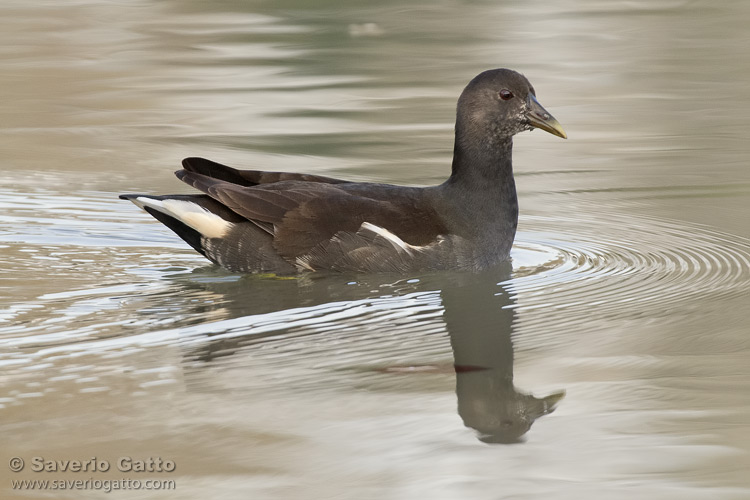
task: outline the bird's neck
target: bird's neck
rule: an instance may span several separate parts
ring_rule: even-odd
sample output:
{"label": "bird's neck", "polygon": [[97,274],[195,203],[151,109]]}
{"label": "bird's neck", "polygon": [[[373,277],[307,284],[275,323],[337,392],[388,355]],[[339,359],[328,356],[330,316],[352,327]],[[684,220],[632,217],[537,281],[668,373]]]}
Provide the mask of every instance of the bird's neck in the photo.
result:
{"label": "bird's neck", "polygon": [[446,183],[476,191],[496,191],[512,187],[512,194],[515,199],[515,190],[513,180],[512,155],[513,137],[499,137],[486,130],[471,130],[477,127],[465,126],[459,121],[456,125],[456,133],[451,175]]}
{"label": "bird's neck", "polygon": [[485,130],[480,133],[465,130],[458,122],[456,128],[456,137],[452,169],[452,173],[448,180],[440,186],[443,202],[450,207],[452,232],[475,242],[482,249],[481,254],[492,262],[507,258],[515,234],[518,218],[518,204],[512,165],[512,137],[501,138]]}
{"label": "bird's neck", "polygon": [[498,212],[497,216],[512,214],[514,221],[517,217],[517,197],[513,175],[512,156],[513,137],[501,137],[486,129],[478,130],[477,125],[472,123],[466,124],[459,120],[456,125],[456,133],[451,177],[442,185],[449,191],[460,192],[465,196],[477,200],[484,200],[483,207]]}

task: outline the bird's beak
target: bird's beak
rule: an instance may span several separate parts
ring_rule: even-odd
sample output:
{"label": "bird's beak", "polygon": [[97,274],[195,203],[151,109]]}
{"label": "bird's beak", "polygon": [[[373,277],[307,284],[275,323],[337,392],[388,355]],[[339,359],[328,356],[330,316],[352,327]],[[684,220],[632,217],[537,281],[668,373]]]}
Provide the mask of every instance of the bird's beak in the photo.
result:
{"label": "bird's beak", "polygon": [[527,118],[532,126],[540,129],[567,140],[567,136],[564,130],[560,124],[551,114],[547,112],[532,94],[529,95],[530,105],[529,110],[527,113]]}

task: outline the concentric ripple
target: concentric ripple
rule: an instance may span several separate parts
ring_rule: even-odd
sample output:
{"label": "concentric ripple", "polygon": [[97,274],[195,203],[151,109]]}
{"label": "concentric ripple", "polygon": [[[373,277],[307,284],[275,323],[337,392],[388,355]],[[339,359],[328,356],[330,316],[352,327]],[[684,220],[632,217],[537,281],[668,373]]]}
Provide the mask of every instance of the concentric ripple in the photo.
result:
{"label": "concentric ripple", "polygon": [[[730,297],[748,293],[750,289],[750,240],[714,230],[705,226],[651,217],[616,214],[596,215],[566,219],[562,224],[559,218],[541,217],[526,217],[523,221],[527,230],[518,234],[515,253],[520,256],[521,267],[516,266],[516,276],[506,284],[516,296],[519,309],[547,307],[574,311],[584,309],[610,315],[623,312],[632,317],[636,306],[640,312],[668,311],[691,300],[705,298]],[[547,261],[544,265],[526,266],[524,261],[529,259],[529,253],[542,254]],[[634,307],[623,307],[624,303]]]}

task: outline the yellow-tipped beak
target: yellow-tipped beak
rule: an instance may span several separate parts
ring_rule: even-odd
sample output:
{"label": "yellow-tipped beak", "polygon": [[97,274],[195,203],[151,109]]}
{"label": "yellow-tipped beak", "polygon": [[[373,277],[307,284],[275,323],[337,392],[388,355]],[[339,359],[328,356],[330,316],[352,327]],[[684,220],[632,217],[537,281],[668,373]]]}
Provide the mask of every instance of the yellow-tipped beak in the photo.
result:
{"label": "yellow-tipped beak", "polygon": [[528,121],[534,127],[545,131],[567,140],[567,136],[564,130],[558,121],[549,113],[542,106],[533,95],[530,95],[530,108],[527,114]]}

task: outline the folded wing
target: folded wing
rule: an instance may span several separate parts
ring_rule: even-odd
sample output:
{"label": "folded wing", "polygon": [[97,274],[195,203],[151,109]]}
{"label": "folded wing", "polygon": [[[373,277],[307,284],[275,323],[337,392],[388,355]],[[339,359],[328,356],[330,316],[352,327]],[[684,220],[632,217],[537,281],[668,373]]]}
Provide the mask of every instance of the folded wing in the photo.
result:
{"label": "folded wing", "polygon": [[365,190],[362,185],[319,176],[253,171],[241,171],[205,160],[186,159],[187,168],[176,173],[178,177],[236,214],[252,222],[273,236],[273,246],[281,257],[290,262],[315,251],[316,255],[336,236],[338,242],[348,234],[356,235],[364,223],[384,229],[409,245],[420,246],[434,243],[445,230],[429,205],[419,198],[424,195],[420,189],[376,184],[369,184]]}

